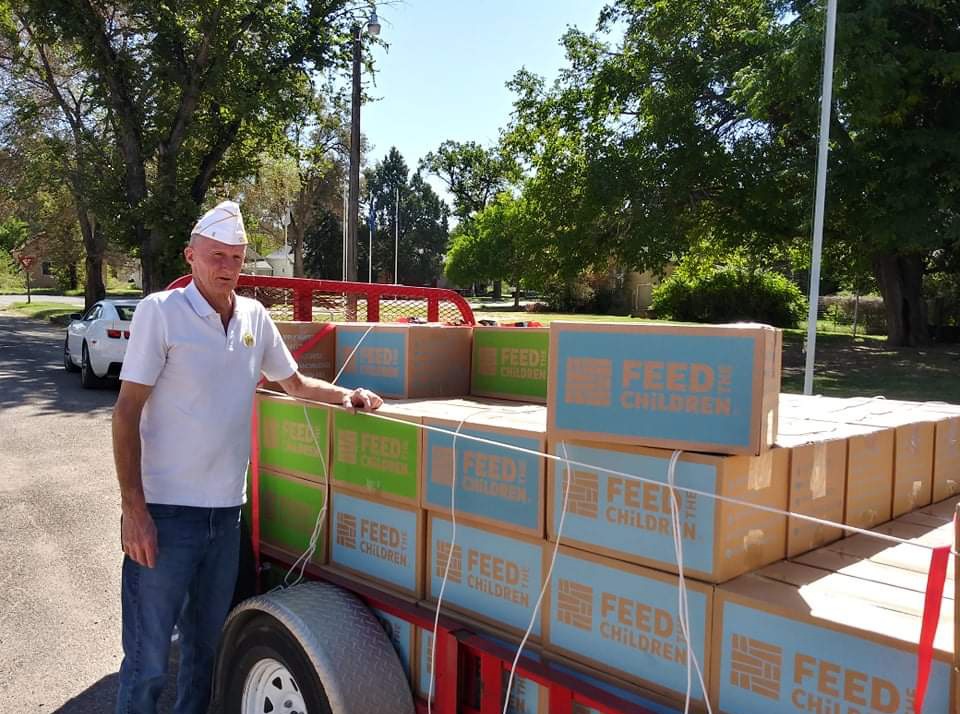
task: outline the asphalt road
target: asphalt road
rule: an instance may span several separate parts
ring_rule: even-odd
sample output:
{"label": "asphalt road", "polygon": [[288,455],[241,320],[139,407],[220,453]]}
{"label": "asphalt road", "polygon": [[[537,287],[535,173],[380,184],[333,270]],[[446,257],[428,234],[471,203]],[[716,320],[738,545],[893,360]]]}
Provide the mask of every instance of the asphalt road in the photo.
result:
{"label": "asphalt road", "polygon": [[[0,312],[0,712],[62,712],[66,714],[107,714],[113,711],[119,665],[121,660],[119,588],[121,557],[119,542],[119,501],[112,461],[109,415],[117,396],[117,387],[94,391],[82,390],[78,375],[65,373],[61,360],[64,329],[48,327],[41,322]],[[169,685],[160,712],[171,712]]]}

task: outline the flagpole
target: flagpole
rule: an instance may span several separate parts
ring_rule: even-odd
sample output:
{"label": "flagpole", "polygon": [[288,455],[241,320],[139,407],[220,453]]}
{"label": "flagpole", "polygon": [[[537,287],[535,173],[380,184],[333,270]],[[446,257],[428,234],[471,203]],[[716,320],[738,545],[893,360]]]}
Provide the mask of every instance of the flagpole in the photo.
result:
{"label": "flagpole", "polygon": [[398,254],[399,232],[399,188],[397,186],[395,196],[395,251],[394,274],[394,283],[399,285],[398,270]]}
{"label": "flagpole", "polygon": [[827,169],[827,160],[829,148],[829,128],[832,100],[832,88],[837,0],[827,0],[827,12],[825,34],[818,155],[816,184],[812,258],[811,265],[804,387],[804,394],[809,395],[813,393],[813,376],[815,360],[817,316],[820,276]]}

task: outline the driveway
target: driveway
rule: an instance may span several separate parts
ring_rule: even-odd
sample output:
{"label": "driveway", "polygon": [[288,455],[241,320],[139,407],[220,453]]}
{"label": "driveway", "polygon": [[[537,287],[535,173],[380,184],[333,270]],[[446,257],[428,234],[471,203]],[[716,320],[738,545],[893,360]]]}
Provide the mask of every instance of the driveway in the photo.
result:
{"label": "driveway", "polygon": [[[62,712],[66,714],[106,714],[113,711],[117,672],[121,660],[119,590],[121,556],[119,544],[119,499],[112,462],[110,416],[118,388],[93,391],[82,390],[78,375],[65,373],[61,360],[64,331],[30,319],[0,312],[0,564],[0,712]],[[170,712],[168,700],[160,711]]]}

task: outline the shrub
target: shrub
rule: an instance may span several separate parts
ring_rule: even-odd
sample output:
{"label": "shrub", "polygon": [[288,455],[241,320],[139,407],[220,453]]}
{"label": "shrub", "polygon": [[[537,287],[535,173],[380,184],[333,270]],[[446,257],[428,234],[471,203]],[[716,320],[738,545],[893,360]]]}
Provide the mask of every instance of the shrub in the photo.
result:
{"label": "shrub", "polygon": [[700,270],[696,272],[685,270],[681,267],[655,289],[652,296],[652,310],[658,318],[687,322],[722,323],[741,321],[756,321],[780,327],[796,328],[806,313],[806,301],[800,289],[786,277],[778,273],[751,271],[738,268],[722,268],[710,271]]}

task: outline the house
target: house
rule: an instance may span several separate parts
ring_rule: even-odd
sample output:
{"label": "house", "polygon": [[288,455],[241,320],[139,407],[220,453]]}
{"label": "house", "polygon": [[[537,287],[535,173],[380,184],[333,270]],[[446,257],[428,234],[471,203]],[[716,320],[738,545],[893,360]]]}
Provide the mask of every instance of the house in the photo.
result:
{"label": "house", "polygon": [[294,261],[292,248],[288,246],[283,247],[264,257],[265,262],[269,264],[273,270],[272,275],[276,277],[294,277]]}

